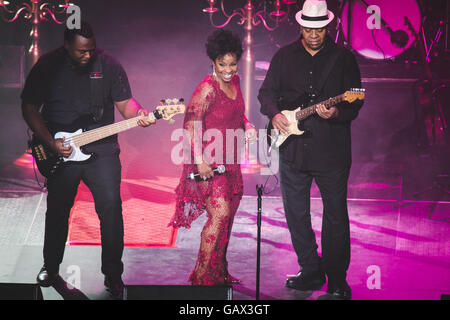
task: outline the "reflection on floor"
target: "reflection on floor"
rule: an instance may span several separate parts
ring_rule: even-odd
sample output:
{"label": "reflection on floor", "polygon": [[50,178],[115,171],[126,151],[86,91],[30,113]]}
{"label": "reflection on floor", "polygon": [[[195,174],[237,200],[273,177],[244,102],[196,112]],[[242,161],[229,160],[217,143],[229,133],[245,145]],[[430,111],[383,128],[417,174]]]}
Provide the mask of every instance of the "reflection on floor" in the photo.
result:
{"label": "reflection on floor", "polygon": [[[348,274],[348,281],[353,291],[353,299],[439,299],[442,293],[450,293],[450,239],[448,214],[450,203],[427,201],[418,202],[408,201],[349,199],[349,206],[351,234],[352,258]],[[34,283],[36,275],[42,264],[43,225],[46,205],[45,194],[31,190],[25,186],[23,192],[7,190],[1,193],[0,204],[1,211],[0,220],[0,282]],[[195,263],[202,228],[206,217],[202,215],[189,230],[179,229],[175,248],[125,247],[123,259],[125,267],[123,278],[126,284],[167,285],[186,285],[188,276]],[[281,197],[264,197],[262,208],[261,278],[260,299],[315,299],[326,291],[326,285],[320,290],[313,292],[303,292],[285,288],[284,283],[287,274],[295,274],[298,269],[283,211]],[[243,282],[233,287],[233,299],[255,299],[256,251],[256,220],[257,204],[255,196],[244,196],[237,214],[228,252],[229,269],[232,274]],[[69,296],[60,288],[43,288],[44,299],[101,299],[104,294],[103,278],[100,272],[100,258],[101,250],[99,246],[67,246],[60,274],[67,283],[79,286],[80,292]],[[321,198],[312,198],[312,221],[319,247],[322,216]],[[74,282],[74,274],[80,275],[79,282]]]}

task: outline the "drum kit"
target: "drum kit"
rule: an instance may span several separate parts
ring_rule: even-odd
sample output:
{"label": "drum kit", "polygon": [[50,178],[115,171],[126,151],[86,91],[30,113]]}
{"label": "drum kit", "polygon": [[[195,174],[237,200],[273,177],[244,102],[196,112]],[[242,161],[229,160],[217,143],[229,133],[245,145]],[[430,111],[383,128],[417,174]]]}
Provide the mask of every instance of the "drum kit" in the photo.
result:
{"label": "drum kit", "polygon": [[[444,17],[431,17],[426,15],[431,10],[424,10],[423,4],[427,1],[405,0],[341,0],[337,16],[336,35],[336,43],[340,41],[363,57],[371,61],[393,61],[408,62],[406,52],[414,46],[417,51],[420,63],[423,67],[423,76],[415,83],[416,105],[416,113],[421,115],[417,124],[418,128],[425,127],[425,134],[428,147],[431,147],[432,153],[440,154],[438,150],[447,149],[450,140],[446,116],[450,111],[444,109],[449,107],[448,103],[443,103],[443,95],[441,91],[446,88],[448,80],[442,80],[432,72],[431,63],[433,58],[443,55],[448,62],[448,15],[450,7],[450,0],[442,1]],[[445,174],[440,173],[436,175],[432,186],[412,195],[416,197],[423,193],[436,189],[446,194],[450,194],[448,187],[449,176],[447,171]],[[426,23],[434,26],[434,30],[425,27]],[[433,5],[436,6],[438,1],[433,1]]]}
{"label": "drum kit", "polygon": [[[420,63],[423,67],[423,77],[416,82],[415,91],[417,95],[417,107],[425,126],[426,139],[429,146],[446,144],[448,137],[448,127],[440,96],[440,90],[447,88],[447,83],[438,80],[431,71],[430,62],[432,56],[436,56],[440,53],[438,47],[442,41],[445,27],[446,33],[445,46],[441,46],[441,51],[448,51],[448,16],[441,18],[435,25],[437,30],[426,30],[424,21],[433,20],[424,13],[430,12],[423,7],[426,1],[406,0],[341,0],[338,14],[336,32],[336,43],[343,35],[343,41],[345,45],[367,59],[373,61],[399,61],[409,62],[405,53],[412,47],[416,47]],[[448,15],[450,0],[444,1],[442,11]],[[435,7],[438,0],[433,3]]]}
{"label": "drum kit", "polygon": [[400,55],[410,48],[416,40],[405,23],[405,19],[409,20],[415,32],[418,33],[421,26],[421,14],[416,0],[368,0],[370,3],[364,0],[354,0],[352,1],[341,1],[337,30],[337,41],[341,31],[346,41],[347,45],[364,57],[373,60],[380,60],[391,59]]}
{"label": "drum kit", "polygon": [[[434,36],[430,35],[428,40],[424,27],[424,22],[427,17],[421,13],[425,11],[416,0],[340,0],[339,11],[337,15],[336,42],[343,36],[345,44],[362,56],[371,60],[376,60],[397,59],[410,48],[416,44],[416,41],[421,41],[425,44],[426,50],[425,55],[428,63],[430,60],[431,52],[437,47],[442,38],[444,28],[448,28],[448,17],[439,21],[437,30]],[[442,10],[449,11],[449,1],[447,1],[447,7]]]}

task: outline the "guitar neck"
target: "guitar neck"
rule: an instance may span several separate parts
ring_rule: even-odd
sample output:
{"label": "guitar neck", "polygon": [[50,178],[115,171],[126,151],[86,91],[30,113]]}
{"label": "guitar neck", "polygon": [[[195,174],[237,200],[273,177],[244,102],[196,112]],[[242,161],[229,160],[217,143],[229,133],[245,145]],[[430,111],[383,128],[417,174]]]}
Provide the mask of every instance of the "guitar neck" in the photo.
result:
{"label": "guitar neck", "polygon": [[138,126],[138,120],[146,118],[150,120],[156,120],[155,114],[151,113],[147,116],[139,116],[125,120],[105,126],[84,132],[81,134],[74,136],[73,139],[75,146],[80,147],[88,144],[105,138]]}
{"label": "guitar neck", "polygon": [[323,105],[327,108],[329,108],[335,105],[340,102],[344,101],[345,100],[345,96],[346,95],[342,94],[337,96],[318,103],[304,109],[302,109],[296,113],[296,119],[298,120],[302,120],[316,113],[317,113],[317,109],[319,105]]}

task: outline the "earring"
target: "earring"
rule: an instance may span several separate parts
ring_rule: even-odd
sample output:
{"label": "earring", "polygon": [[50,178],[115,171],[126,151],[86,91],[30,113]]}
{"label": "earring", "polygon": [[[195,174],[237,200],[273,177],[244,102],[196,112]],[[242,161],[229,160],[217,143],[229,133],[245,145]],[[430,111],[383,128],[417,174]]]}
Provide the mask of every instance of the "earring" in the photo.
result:
{"label": "earring", "polygon": [[212,75],[216,77],[217,77],[217,74],[214,66],[212,66],[213,70]]}

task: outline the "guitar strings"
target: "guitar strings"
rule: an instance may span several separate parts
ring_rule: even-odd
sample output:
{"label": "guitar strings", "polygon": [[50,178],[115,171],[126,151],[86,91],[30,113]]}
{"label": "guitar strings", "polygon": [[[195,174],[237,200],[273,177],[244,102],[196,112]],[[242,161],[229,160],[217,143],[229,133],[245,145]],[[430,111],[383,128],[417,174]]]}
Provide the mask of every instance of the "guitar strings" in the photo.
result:
{"label": "guitar strings", "polygon": [[[74,142],[75,146],[81,146],[89,143],[109,136],[117,133],[123,130],[133,127],[137,126],[137,121],[148,116],[144,115],[135,117],[118,122],[105,126],[87,131],[82,133],[78,135],[67,138],[64,142],[67,146],[67,142],[70,146],[70,142]],[[165,108],[159,112],[166,113]],[[181,105],[169,105],[175,107]],[[113,133],[112,134],[112,130],[118,130]],[[126,127],[122,127],[125,125],[126,123]],[[154,114],[150,113],[149,115]],[[82,143],[82,145],[79,144]]]}
{"label": "guitar strings", "polygon": [[[137,125],[137,121],[144,116],[139,116],[141,117],[136,117],[115,123],[102,127],[90,130],[74,136],[68,138],[63,142],[66,144],[72,142],[78,147],[80,143],[87,142],[82,145],[88,144],[92,138],[95,140],[98,138],[106,137],[105,134],[112,135],[119,132],[123,129],[131,128],[130,123],[133,127]],[[111,129],[115,130],[119,129],[116,133],[111,133]]]}
{"label": "guitar strings", "polygon": [[[314,105],[309,107],[305,109],[301,109],[298,113],[297,120],[302,120],[308,116],[313,113],[316,112],[318,104],[316,104]],[[334,98],[329,99],[321,103],[324,104],[325,106],[332,105],[333,105],[344,100],[345,95],[343,94],[340,95]]]}

